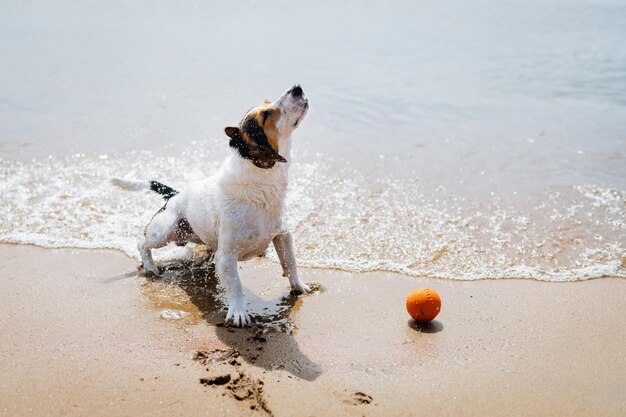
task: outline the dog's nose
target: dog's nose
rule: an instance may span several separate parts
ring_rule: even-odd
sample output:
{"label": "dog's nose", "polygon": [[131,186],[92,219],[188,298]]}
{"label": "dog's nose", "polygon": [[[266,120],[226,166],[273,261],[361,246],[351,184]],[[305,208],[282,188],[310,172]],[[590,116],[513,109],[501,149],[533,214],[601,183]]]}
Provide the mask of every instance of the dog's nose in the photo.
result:
{"label": "dog's nose", "polygon": [[294,96],[295,97],[299,97],[303,95],[303,91],[300,85],[296,85],[290,90],[290,94]]}

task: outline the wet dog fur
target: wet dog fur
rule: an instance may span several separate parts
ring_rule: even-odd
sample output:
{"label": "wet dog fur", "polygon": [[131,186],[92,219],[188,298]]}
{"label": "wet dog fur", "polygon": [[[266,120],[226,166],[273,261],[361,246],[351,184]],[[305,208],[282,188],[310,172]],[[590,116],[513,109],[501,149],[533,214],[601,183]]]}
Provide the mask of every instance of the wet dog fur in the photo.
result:
{"label": "wet dog fur", "polygon": [[304,293],[311,289],[299,279],[293,248],[293,240],[284,219],[284,203],[287,189],[289,161],[291,157],[291,135],[308,112],[308,100],[298,84],[288,90],[273,102],[265,101],[248,111],[238,126],[225,128],[232,152],[217,172],[210,177],[190,184],[180,192],[156,181],[137,181],[113,178],[113,184],[128,190],[152,190],[162,195],[167,202],[146,227],[145,236],[138,245],[144,269],[159,276],[160,272],[152,257],[152,250],[166,245],[171,242],[181,245],[191,242],[206,245],[214,254],[217,274],[227,288],[228,306],[226,321],[238,326],[250,325],[251,321],[245,307],[242,285],[238,274],[237,263],[262,254],[270,244],[274,245],[283,269],[283,275],[288,278],[293,291]]}

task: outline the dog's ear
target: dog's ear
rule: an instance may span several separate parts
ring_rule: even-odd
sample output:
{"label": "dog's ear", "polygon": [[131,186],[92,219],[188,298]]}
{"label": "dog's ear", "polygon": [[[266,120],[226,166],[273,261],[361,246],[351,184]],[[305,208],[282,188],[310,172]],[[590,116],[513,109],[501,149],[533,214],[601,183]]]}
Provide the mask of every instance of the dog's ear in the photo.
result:
{"label": "dog's ear", "polygon": [[267,147],[262,147],[258,146],[256,147],[250,147],[249,153],[249,157],[255,161],[262,163],[267,163],[273,165],[277,162],[287,163],[286,159],[272,149]]}
{"label": "dog's ear", "polygon": [[276,152],[269,144],[263,132],[254,121],[253,125],[258,129],[253,129],[253,133],[257,141],[251,140],[250,133],[246,133],[246,138],[238,127],[225,127],[225,134],[230,138],[229,145],[238,151],[240,156],[251,161],[256,166],[262,168],[272,168],[276,162],[286,163],[288,161]]}
{"label": "dog's ear", "polygon": [[234,140],[241,139],[241,133],[239,128],[237,127],[226,127],[225,130],[226,135],[230,138]]}
{"label": "dog's ear", "polygon": [[229,146],[237,150],[241,156],[245,158],[249,158],[249,151],[250,149],[248,145],[244,140],[242,133],[241,135],[241,130],[237,127],[226,127],[225,130],[226,135],[230,138],[229,142]]}
{"label": "dog's ear", "polygon": [[276,152],[272,150],[272,157],[276,162],[287,163],[288,161],[282,156]]}

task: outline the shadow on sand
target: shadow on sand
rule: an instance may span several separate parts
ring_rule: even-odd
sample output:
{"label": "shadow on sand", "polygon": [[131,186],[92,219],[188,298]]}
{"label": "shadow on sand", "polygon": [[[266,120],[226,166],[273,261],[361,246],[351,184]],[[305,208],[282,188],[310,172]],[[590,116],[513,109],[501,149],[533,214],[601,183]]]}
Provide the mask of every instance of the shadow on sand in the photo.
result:
{"label": "shadow on sand", "polygon": [[[247,307],[254,325],[247,328],[230,327],[224,323],[227,308],[225,292],[215,273],[214,265],[209,262],[172,262],[162,266],[165,272],[159,277],[148,277],[143,291],[149,303],[157,310],[170,309],[195,312],[198,319],[216,327],[216,333],[220,340],[241,358],[250,364],[269,370],[283,369],[299,378],[311,381],[316,379],[321,373],[321,367],[301,352],[292,334],[294,329],[289,317],[302,305],[302,298],[286,292],[275,299],[266,300],[249,290],[244,288]],[[197,309],[188,305],[190,301]]]}
{"label": "shadow on sand", "polygon": [[416,331],[423,333],[437,333],[443,330],[444,326],[439,320],[435,320],[428,322],[424,322],[416,321],[412,319],[409,319],[407,324],[411,328]]}

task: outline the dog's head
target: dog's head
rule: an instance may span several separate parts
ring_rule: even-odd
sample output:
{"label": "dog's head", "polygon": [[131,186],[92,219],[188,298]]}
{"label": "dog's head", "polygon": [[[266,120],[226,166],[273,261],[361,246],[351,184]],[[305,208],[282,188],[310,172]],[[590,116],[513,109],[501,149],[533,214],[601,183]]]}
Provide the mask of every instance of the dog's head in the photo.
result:
{"label": "dog's head", "polygon": [[298,127],[300,122],[305,116],[308,110],[308,101],[301,87],[296,85],[284,93],[279,99],[274,102],[265,101],[248,111],[238,127],[225,127],[225,133],[230,139],[229,145],[238,151],[240,156],[251,161],[255,166],[266,169],[271,168],[278,162],[288,162],[279,152],[284,151],[281,147],[289,146],[286,142],[293,131]]}

